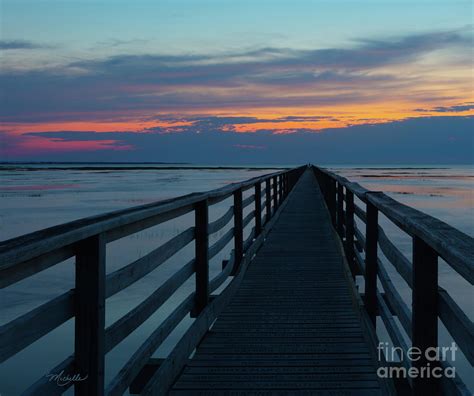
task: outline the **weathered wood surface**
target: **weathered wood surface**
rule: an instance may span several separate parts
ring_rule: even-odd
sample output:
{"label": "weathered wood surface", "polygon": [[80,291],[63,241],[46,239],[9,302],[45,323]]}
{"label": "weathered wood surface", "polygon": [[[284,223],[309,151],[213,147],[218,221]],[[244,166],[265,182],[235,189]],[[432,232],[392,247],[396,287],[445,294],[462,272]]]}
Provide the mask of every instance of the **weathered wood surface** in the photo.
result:
{"label": "weathered wood surface", "polygon": [[185,395],[200,394],[265,394],[275,392],[279,394],[292,394],[296,391],[309,394],[383,394],[376,373],[376,364],[371,357],[369,345],[363,333],[363,327],[356,310],[349,285],[345,277],[342,253],[336,242],[328,213],[312,172],[307,171],[300,180],[265,242],[250,265],[237,292],[203,339],[194,355],[172,388],[171,394]]}

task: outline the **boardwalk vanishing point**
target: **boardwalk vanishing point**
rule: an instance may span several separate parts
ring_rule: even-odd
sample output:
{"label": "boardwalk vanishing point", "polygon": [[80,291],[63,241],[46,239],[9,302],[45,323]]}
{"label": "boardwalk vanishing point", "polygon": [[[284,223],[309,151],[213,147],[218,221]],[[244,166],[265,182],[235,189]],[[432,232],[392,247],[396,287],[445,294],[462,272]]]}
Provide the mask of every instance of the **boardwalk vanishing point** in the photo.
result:
{"label": "boardwalk vanishing point", "polygon": [[[147,395],[293,395],[469,394],[461,378],[427,378],[389,379],[377,375],[378,367],[398,365],[387,361],[378,351],[377,318],[381,319],[391,342],[405,352],[412,345],[424,350],[438,346],[438,318],[442,321],[471,364],[473,360],[473,324],[445,290],[438,286],[438,257],[442,258],[463,278],[473,284],[474,240],[439,220],[404,205],[379,192],[372,192],[324,169],[308,165],[263,176],[208,192],[195,194],[76,221],[3,242],[0,246],[0,287],[6,287],[72,257],[76,257],[76,288],[0,327],[0,362],[5,361],[66,321],[74,318],[76,351],[48,373],[66,372],[88,378],[60,388],[44,376],[27,388],[24,395],[57,395],[74,385],[76,395],[120,395],[126,392]],[[143,257],[114,272],[106,274],[105,245],[110,242],[190,212],[195,214],[194,225]],[[105,300],[148,274],[190,243],[195,243],[195,256],[137,306],[109,327],[105,327]],[[104,383],[105,355],[135,330],[194,275],[196,289],[174,309],[132,355],[115,377]],[[409,261],[389,239],[379,224],[379,212],[413,238],[413,258]],[[152,357],[155,351],[182,320],[190,315],[194,320],[167,357]],[[391,265],[412,290],[412,307],[408,306],[394,287],[387,269]],[[209,261],[231,242],[233,247],[229,260],[223,262],[221,274],[209,279]],[[210,221],[210,207],[227,200],[232,202],[222,216]],[[209,245],[209,234],[223,233],[216,243]],[[415,368],[426,366],[427,359],[423,357],[411,365]],[[363,277],[363,291],[356,287],[356,277]],[[402,359],[398,366],[409,368],[411,363]],[[445,367],[447,362],[437,361],[436,366]],[[366,224],[363,233],[357,224]]]}

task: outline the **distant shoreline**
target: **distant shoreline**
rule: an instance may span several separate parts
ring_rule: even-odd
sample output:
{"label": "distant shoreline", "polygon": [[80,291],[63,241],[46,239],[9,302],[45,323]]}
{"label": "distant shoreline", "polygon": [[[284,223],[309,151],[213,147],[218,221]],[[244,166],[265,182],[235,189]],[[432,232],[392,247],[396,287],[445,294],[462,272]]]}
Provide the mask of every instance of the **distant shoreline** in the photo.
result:
{"label": "distant shoreline", "polygon": [[131,164],[129,165],[138,164],[143,164],[166,165],[192,165],[192,163],[184,162],[151,162],[147,161],[143,162],[132,162],[110,161],[89,161],[91,162],[85,161],[27,161],[29,162],[21,161],[0,161],[0,165],[20,165],[25,164],[23,165],[34,164],[50,165],[63,164],[78,164],[76,165],[85,164],[109,164],[111,165],[116,164],[120,165],[121,164]]}
{"label": "distant shoreline", "polygon": [[107,166],[108,164],[104,166],[72,166],[68,167],[60,166],[37,166],[33,167],[29,166],[20,166],[20,164],[2,166],[6,164],[0,164],[0,170],[5,171],[46,171],[44,170],[53,171],[67,170],[90,171],[102,171],[125,170],[233,170],[237,169],[240,170],[255,170],[278,169],[285,169],[288,167],[280,166],[261,166],[263,167],[251,166],[139,166]]}
{"label": "distant shoreline", "polygon": [[[248,170],[286,169],[298,166],[295,164],[265,164],[259,165],[255,164],[241,165],[212,165],[206,164],[200,165],[191,163],[179,162],[172,163],[170,162],[59,162],[47,161],[25,162],[14,162],[0,161],[0,171],[67,171],[71,170],[82,171],[115,171],[138,170]],[[406,170],[410,171],[415,170],[443,170],[460,167],[465,167],[472,168],[474,164],[441,164],[437,165],[425,164],[415,165],[417,164],[366,164],[322,164],[319,166],[331,169],[351,169],[355,171],[367,169],[385,171],[385,170],[400,171]]]}

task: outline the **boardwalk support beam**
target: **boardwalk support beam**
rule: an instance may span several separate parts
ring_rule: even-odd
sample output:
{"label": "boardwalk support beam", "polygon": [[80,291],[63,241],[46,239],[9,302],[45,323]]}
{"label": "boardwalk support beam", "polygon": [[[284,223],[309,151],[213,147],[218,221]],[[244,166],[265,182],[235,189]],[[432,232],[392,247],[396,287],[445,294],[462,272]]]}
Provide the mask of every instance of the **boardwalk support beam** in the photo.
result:
{"label": "boardwalk support beam", "polygon": [[75,322],[75,372],[70,375],[79,375],[82,380],[74,382],[75,394],[81,396],[100,396],[104,394],[104,387],[105,333],[104,329],[105,321],[105,242],[103,236],[99,234],[82,241],[78,246],[78,253],[76,257],[76,273],[75,306],[76,317]]}
{"label": "boardwalk support beam", "polygon": [[191,315],[193,317],[197,317],[207,305],[209,301],[209,243],[208,228],[209,220],[207,199],[197,202],[195,208],[195,265],[196,273],[195,280],[196,286],[195,301],[195,305]]}
{"label": "boardwalk support beam", "polygon": [[[438,257],[435,251],[420,238],[414,236],[413,241],[413,282],[412,305],[412,336],[413,346],[418,348],[421,352],[420,359],[413,361],[413,366],[419,369],[430,366],[433,367],[438,362],[428,361],[426,354],[427,350],[437,347],[438,343],[438,313],[437,309],[438,291]],[[436,378],[424,378],[418,377],[413,379],[413,388],[414,394],[419,394],[434,395],[439,394],[439,385]]]}

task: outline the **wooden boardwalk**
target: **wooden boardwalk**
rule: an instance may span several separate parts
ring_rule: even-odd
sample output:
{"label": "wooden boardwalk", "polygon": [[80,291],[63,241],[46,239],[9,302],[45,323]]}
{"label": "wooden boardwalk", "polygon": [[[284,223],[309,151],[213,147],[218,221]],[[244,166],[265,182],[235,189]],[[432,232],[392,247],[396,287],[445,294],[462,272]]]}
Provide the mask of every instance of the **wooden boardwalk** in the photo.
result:
{"label": "wooden boardwalk", "polygon": [[[60,396],[72,386],[76,396],[118,396],[129,393],[146,396],[173,395],[407,395],[472,395],[457,372],[455,377],[416,376],[409,380],[380,380],[376,374],[377,366],[408,370],[447,369],[451,364],[441,360],[434,364],[427,351],[443,346],[438,339],[438,324],[442,323],[469,362],[474,366],[474,323],[439,282],[438,261],[442,259],[465,281],[474,285],[474,239],[439,220],[397,201],[381,192],[371,191],[326,169],[310,165],[270,173],[205,192],[195,193],[77,220],[0,242],[0,289],[8,287],[52,267],[65,265],[69,259],[75,260],[75,287],[0,326],[0,363],[7,361],[68,321],[74,319],[74,351],[36,380],[11,394]],[[107,271],[107,253],[110,243],[188,214],[194,216],[194,224],[142,256],[111,272]],[[195,255],[155,288],[150,281],[149,295],[110,325],[106,319],[106,300],[145,277],[192,243]],[[106,355],[124,341],[182,288],[193,276],[195,287],[150,333],[109,381],[104,376]],[[412,239],[411,260],[390,238],[379,221],[382,215]],[[387,336],[403,358],[413,346],[423,352],[418,360],[386,363],[392,357],[376,353],[378,342],[387,342]],[[165,358],[154,358],[156,352],[189,315],[194,319]],[[221,271],[210,278],[209,261],[232,243],[233,249]],[[63,374],[72,378],[80,375],[81,380],[58,384],[50,379]],[[216,219],[215,205],[222,202],[228,209]],[[403,287],[411,291],[411,301],[407,303],[400,293]],[[364,277],[360,290],[356,290],[353,278]],[[392,278],[394,269],[399,275],[396,288]],[[211,245],[209,235],[217,237]]]}
{"label": "wooden boardwalk", "polygon": [[236,294],[205,336],[193,356],[172,388],[171,394],[182,395],[207,394],[292,394],[296,392],[310,394],[383,394],[376,373],[376,363],[367,333],[359,316],[356,299],[346,273],[342,253],[313,172],[308,170],[301,177],[282,212],[263,245],[250,265]]}

